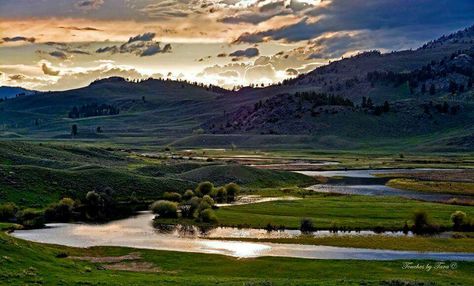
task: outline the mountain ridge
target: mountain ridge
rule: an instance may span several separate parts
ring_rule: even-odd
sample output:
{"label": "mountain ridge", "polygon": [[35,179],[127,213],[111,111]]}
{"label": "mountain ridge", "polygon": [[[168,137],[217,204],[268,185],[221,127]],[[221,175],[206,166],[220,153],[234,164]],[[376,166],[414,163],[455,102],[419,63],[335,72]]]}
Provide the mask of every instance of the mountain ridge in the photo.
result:
{"label": "mountain ridge", "polygon": [[[71,139],[70,128],[73,123],[79,126],[79,134],[74,138],[84,140],[108,140],[128,143],[132,141],[160,144],[208,144],[220,134],[246,134],[256,137],[272,135],[307,136],[333,138],[322,145],[336,145],[341,142],[350,147],[351,141],[358,140],[358,145],[369,138],[383,138],[388,139],[422,137],[431,142],[441,141],[452,149],[462,145],[465,151],[473,149],[466,141],[474,132],[470,123],[474,122],[474,92],[472,87],[474,56],[474,26],[460,32],[439,38],[415,50],[395,52],[384,54],[377,51],[370,51],[323,66],[307,74],[264,88],[245,88],[238,91],[229,91],[219,87],[181,81],[152,79],[136,82],[117,77],[98,80],[83,88],[59,92],[50,92],[7,100],[0,104],[0,133],[5,138]],[[75,108],[99,108],[95,106],[117,109],[121,112],[112,114],[100,111],[83,112],[71,118],[71,111]],[[231,137],[226,141],[219,137],[218,142],[233,143]],[[433,84],[435,91],[429,89]]]}

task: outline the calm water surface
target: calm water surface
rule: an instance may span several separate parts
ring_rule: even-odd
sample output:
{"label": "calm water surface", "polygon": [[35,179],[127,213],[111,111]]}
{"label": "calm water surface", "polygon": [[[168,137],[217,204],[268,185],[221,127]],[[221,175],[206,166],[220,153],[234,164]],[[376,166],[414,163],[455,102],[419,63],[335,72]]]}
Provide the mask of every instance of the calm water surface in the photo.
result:
{"label": "calm water surface", "polygon": [[[13,232],[12,235],[19,238],[32,241],[57,244],[78,247],[105,246],[118,246],[162,250],[219,254],[242,258],[265,256],[277,256],[316,259],[349,259],[372,260],[422,259],[439,260],[459,260],[474,261],[474,254],[464,253],[441,253],[363,249],[310,245],[286,244],[218,240],[209,239],[215,237],[221,238],[223,237],[236,239],[241,238],[291,237],[300,234],[296,231],[274,232],[270,234],[263,230],[240,229],[230,228],[219,228],[205,232],[195,229],[179,229],[157,230],[152,225],[153,214],[145,212],[136,216],[103,224],[48,224],[48,228],[31,230],[21,230]],[[351,233],[355,235],[374,235],[368,232],[366,233]],[[321,233],[316,235],[332,235],[329,233]],[[389,235],[401,235],[400,233],[386,234]]]}
{"label": "calm water surface", "polygon": [[[419,200],[437,202],[445,202],[453,199],[457,199],[469,201],[474,199],[473,197],[469,196],[447,194],[445,193],[436,193],[420,192],[398,189],[379,184],[372,184],[368,185],[360,184],[345,184],[343,179],[341,183],[312,185],[306,189],[323,193],[334,193],[360,195],[377,196],[395,196]],[[417,173],[430,172],[439,170],[448,171],[458,171],[454,169],[441,169],[420,168],[416,169],[375,169],[355,170],[319,171],[294,171],[309,176],[338,177],[368,179],[375,179],[377,174],[408,173]]]}

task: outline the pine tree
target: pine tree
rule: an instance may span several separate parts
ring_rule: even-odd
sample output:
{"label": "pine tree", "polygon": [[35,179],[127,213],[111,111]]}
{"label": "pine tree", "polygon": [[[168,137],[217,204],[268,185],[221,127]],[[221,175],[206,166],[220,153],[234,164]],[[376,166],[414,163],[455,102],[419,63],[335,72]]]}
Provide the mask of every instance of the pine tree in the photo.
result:
{"label": "pine tree", "polygon": [[78,132],[78,128],[76,124],[73,124],[71,128],[71,135],[74,136],[72,137],[77,136]]}
{"label": "pine tree", "polygon": [[374,104],[373,106],[373,102],[371,98],[369,97],[368,97],[366,105],[368,108],[373,108]]}

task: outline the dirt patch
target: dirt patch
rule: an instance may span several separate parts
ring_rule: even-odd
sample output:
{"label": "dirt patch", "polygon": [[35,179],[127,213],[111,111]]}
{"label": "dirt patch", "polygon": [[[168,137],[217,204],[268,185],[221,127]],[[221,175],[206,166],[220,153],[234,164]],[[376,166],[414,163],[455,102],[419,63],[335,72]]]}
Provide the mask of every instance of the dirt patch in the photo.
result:
{"label": "dirt patch", "polygon": [[119,263],[118,263],[102,265],[104,269],[111,270],[129,271],[138,272],[152,272],[156,273],[159,272],[163,272],[160,268],[149,262],[121,262]]}
{"label": "dirt patch", "polygon": [[98,257],[84,256],[71,256],[70,258],[72,259],[84,261],[88,261],[94,263],[116,263],[129,260],[136,260],[141,259],[141,257],[140,253],[134,253],[136,252],[121,256]]}

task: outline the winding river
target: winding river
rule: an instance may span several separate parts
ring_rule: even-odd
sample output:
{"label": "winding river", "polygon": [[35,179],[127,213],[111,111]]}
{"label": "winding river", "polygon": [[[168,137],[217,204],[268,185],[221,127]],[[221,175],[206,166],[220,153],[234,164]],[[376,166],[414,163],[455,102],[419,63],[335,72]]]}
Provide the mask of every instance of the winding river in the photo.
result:
{"label": "winding river", "polygon": [[[258,238],[271,237],[285,237],[295,235],[299,235],[298,231],[274,232],[269,233],[263,230],[227,228],[220,228],[202,233],[193,229],[180,229],[158,230],[152,226],[153,215],[147,211],[132,217],[103,224],[48,224],[47,228],[30,230],[18,230],[10,234],[15,237],[36,242],[57,244],[76,247],[107,246],[117,246],[161,250],[202,253],[226,255],[241,258],[250,258],[264,256],[275,256],[314,259],[347,259],[370,260],[409,260],[416,259],[439,260],[474,261],[474,253],[445,253],[385,250],[336,247],[326,246],[291,244],[284,244],[238,241],[239,238],[248,237]],[[361,232],[352,235],[375,235],[377,234]],[[236,240],[232,241],[224,240],[217,238],[231,238]],[[385,235],[402,235],[399,233],[389,233]],[[331,235],[327,232],[315,235]]]}
{"label": "winding river", "polygon": [[474,197],[470,196],[457,195],[442,193],[437,193],[419,192],[399,189],[383,185],[379,183],[367,183],[378,178],[376,175],[403,173],[416,173],[431,172],[439,170],[448,171],[457,171],[454,169],[441,169],[419,168],[417,169],[375,169],[353,170],[318,171],[294,171],[309,176],[318,176],[331,178],[336,177],[361,179],[367,184],[349,183],[345,183],[344,178],[338,182],[334,182],[326,184],[318,184],[306,188],[310,190],[323,193],[335,193],[357,195],[380,196],[395,196],[425,201],[438,202],[445,202],[454,199],[469,200],[473,200]]}
{"label": "winding river", "polygon": [[[267,238],[289,238],[301,235],[298,230],[291,230],[267,232],[266,230],[258,229],[217,228],[205,231],[192,227],[173,227],[165,226],[158,229],[152,226],[153,215],[147,211],[132,217],[103,224],[94,224],[66,223],[48,224],[47,228],[30,230],[18,230],[10,234],[15,237],[36,242],[57,244],[78,247],[105,246],[118,246],[161,250],[217,254],[243,258],[248,258],[264,256],[275,256],[314,259],[347,259],[370,260],[410,260],[414,259],[441,260],[474,261],[474,253],[446,253],[384,250],[337,247],[315,245],[283,244],[259,242],[245,242],[237,240],[244,238],[262,239]],[[432,194],[407,191],[392,188],[378,184],[357,185],[350,183],[346,184],[321,184],[307,188],[319,192],[330,192],[350,194],[386,196],[398,196],[431,201],[447,200],[455,196],[444,194]],[[306,175],[315,176],[356,178],[375,179],[375,174],[418,172],[433,171],[433,169],[394,169],[390,170],[360,170],[338,171],[297,171]],[[348,235],[361,235],[369,237],[376,235],[413,235],[399,232],[378,234],[368,231],[335,234],[327,231],[319,231],[311,234],[315,236]],[[264,202],[270,199],[247,196],[239,204]],[[288,196],[288,200],[297,199]]]}

